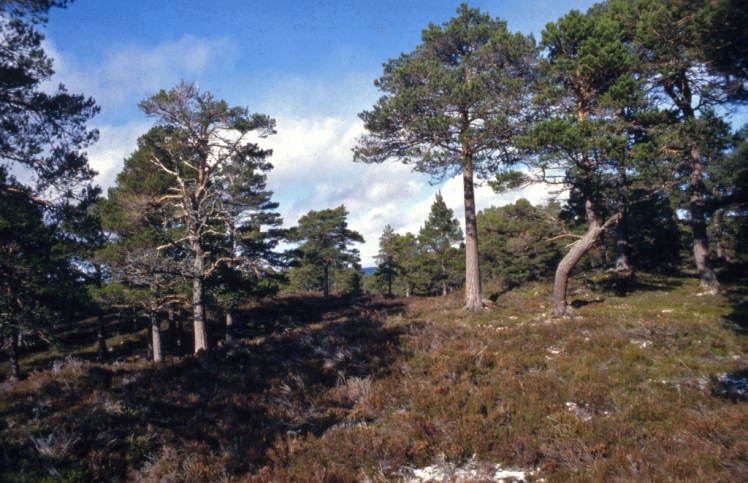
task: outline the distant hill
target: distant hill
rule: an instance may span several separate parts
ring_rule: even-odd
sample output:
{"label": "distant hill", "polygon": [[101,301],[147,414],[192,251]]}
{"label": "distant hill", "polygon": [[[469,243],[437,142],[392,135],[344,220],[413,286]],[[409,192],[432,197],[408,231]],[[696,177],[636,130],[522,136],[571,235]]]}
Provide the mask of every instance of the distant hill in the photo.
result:
{"label": "distant hill", "polygon": [[365,274],[370,275],[371,275],[375,272],[377,267],[365,267],[367,268],[362,268],[362,270]]}

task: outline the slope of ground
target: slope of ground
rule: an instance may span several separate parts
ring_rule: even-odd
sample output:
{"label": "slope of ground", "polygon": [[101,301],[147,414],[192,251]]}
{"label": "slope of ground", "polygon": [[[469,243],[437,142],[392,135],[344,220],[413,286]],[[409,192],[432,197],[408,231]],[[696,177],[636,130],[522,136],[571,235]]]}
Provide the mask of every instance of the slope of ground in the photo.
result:
{"label": "slope of ground", "polygon": [[[499,475],[498,469],[523,470],[526,478],[553,481],[643,481],[647,480],[748,481],[748,361],[747,284],[736,276],[717,290],[700,288],[692,276],[670,277],[639,274],[634,277],[600,274],[577,277],[571,294],[574,316],[562,319],[551,318],[549,283],[528,284],[498,297],[498,304],[476,314],[461,310],[460,294],[428,299],[335,299],[328,303],[311,296],[285,296],[242,313],[240,338],[201,357],[174,358],[159,366],[125,357],[102,364],[84,361],[91,348],[81,343],[75,353],[15,384],[4,382],[0,390],[0,479],[12,481],[64,480],[221,481],[419,481],[428,477],[456,481],[460,474]],[[117,340],[126,346],[145,333],[122,333]],[[51,362],[39,352],[23,362],[29,365]]]}

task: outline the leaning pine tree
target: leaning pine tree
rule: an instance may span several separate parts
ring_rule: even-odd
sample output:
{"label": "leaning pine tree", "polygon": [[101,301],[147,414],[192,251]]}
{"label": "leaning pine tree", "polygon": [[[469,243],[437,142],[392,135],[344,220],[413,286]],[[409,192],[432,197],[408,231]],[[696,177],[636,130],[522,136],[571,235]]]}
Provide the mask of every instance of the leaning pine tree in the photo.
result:
{"label": "leaning pine tree", "polygon": [[360,114],[368,133],[359,140],[354,152],[354,160],[369,163],[380,163],[392,158],[414,166],[414,170],[431,174],[437,180],[449,178],[461,172],[463,177],[466,233],[466,309],[476,310],[482,307],[474,192],[474,176],[485,177],[494,173],[502,163],[513,163],[518,152],[507,148],[509,142],[519,131],[525,114],[526,96],[524,87],[533,65],[536,51],[533,38],[509,32],[505,22],[462,4],[457,11],[458,16],[441,25],[430,24],[422,33],[422,43],[415,50],[385,64],[384,75],[374,83],[384,93],[373,109]]}
{"label": "leaning pine tree", "polygon": [[[518,142],[530,155],[523,162],[529,169],[524,173],[501,173],[491,185],[498,190],[518,184],[517,180],[546,183],[570,191],[571,197],[580,201],[587,223],[587,232],[574,243],[557,267],[554,286],[554,307],[557,315],[565,315],[567,309],[566,292],[571,272],[587,251],[594,247],[606,229],[620,219],[626,206],[626,174],[632,168],[626,165],[635,146],[642,142],[635,126],[642,121],[637,118],[647,107],[639,102],[639,85],[630,73],[631,58],[623,41],[624,36],[619,24],[607,15],[585,14],[573,10],[555,23],[549,23],[542,33],[542,45],[548,54],[539,64],[539,74],[535,89],[536,120],[527,135]],[[615,194],[608,187],[617,185],[620,190],[619,202],[606,204],[606,200]]]}

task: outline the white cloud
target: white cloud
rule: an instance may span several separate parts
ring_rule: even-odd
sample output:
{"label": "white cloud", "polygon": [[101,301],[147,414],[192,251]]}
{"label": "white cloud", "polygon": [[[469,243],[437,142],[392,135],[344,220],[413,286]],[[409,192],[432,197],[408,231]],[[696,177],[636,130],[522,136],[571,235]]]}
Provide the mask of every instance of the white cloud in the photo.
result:
{"label": "white cloud", "polygon": [[[352,150],[358,137],[365,132],[356,113],[374,104],[377,94],[369,75],[350,75],[331,85],[321,81],[275,73],[271,89],[242,103],[276,118],[278,134],[258,141],[262,147],[275,149],[271,160],[276,168],[269,174],[268,187],[274,191],[287,227],[295,225],[300,217],[309,211],[335,207],[344,204],[349,212],[349,226],[363,235],[368,242],[360,248],[364,266],[371,266],[378,249],[378,240],[387,223],[400,233],[417,232],[427,217],[436,192],[440,188],[446,201],[462,224],[464,216],[461,177],[456,177],[439,186],[430,186],[428,176],[411,172],[411,167],[396,162],[379,165],[368,165],[352,162]],[[56,52],[52,43],[44,47],[56,61],[57,75],[52,80],[65,83],[71,92],[83,92],[94,97],[103,108],[104,120],[100,126],[100,141],[88,151],[91,165],[100,173],[97,180],[105,189],[112,186],[125,158],[135,150],[137,138],[149,130],[150,122],[126,114],[127,121],[119,124],[107,117],[108,112],[135,111],[134,107],[145,95],[175,84],[182,78],[196,78],[233,55],[235,49],[227,39],[201,39],[186,35],[175,41],[147,48],[131,45],[112,50],[100,65],[82,66],[74,59]],[[539,186],[521,194],[495,195],[487,186],[476,189],[476,203],[479,210],[489,206],[510,203],[523,196],[535,203],[542,201],[544,190]]]}
{"label": "white cloud", "polygon": [[[427,217],[436,193],[440,188],[448,206],[454,210],[464,229],[464,213],[462,180],[459,176],[446,181],[442,186],[431,186],[427,176],[412,172],[411,167],[396,162],[373,165],[352,162],[352,150],[357,139],[364,131],[360,120],[347,121],[337,117],[319,117],[297,118],[284,116],[277,119],[278,134],[259,142],[264,147],[271,147],[275,150],[272,159],[275,169],[269,174],[268,185],[274,191],[287,227],[295,225],[299,218],[310,210],[331,208],[344,204],[349,212],[349,226],[364,236],[367,244],[357,247],[361,250],[363,266],[371,266],[378,249],[378,239],[388,223],[397,233],[417,233]],[[520,191],[497,195],[487,185],[475,188],[477,210],[493,206],[505,205],[523,197],[536,204],[544,202],[547,195],[543,186],[533,186]]]}
{"label": "white cloud", "polygon": [[[195,79],[215,65],[222,65],[236,50],[226,38],[198,38],[185,34],[179,39],[153,46],[145,47],[135,44],[120,46],[109,51],[104,61],[98,65],[83,65],[80,60],[57,50],[55,44],[48,40],[44,41],[44,49],[48,56],[54,60],[55,75],[43,88],[54,91],[59,83],[64,83],[69,91],[93,97],[102,108],[102,114],[89,123],[90,127],[99,129],[100,134],[99,141],[87,150],[91,166],[99,173],[95,181],[105,189],[113,185],[117,174],[122,168],[124,159],[135,150],[138,137],[146,133],[152,124],[141,116],[133,116],[138,102],[147,95],[174,85],[181,79]],[[124,123],[111,117],[120,111],[126,112]]]}
{"label": "white cloud", "polygon": [[64,83],[71,92],[83,92],[87,96],[92,96],[102,108],[104,112],[113,111],[127,104],[134,106],[144,97],[157,91],[174,85],[181,79],[195,79],[213,65],[219,65],[234,54],[235,49],[226,37],[220,38],[199,38],[189,35],[184,35],[175,41],[167,42],[147,48],[136,44],[120,46],[109,52],[105,61],[99,65],[87,66],[80,64],[78,59],[70,57],[57,50],[54,44],[45,40],[44,49],[55,62],[56,73],[50,84],[53,88],[60,82]]}
{"label": "white cloud", "polygon": [[148,131],[152,123],[143,121],[134,121],[122,126],[99,126],[100,140],[87,151],[90,165],[99,173],[95,181],[105,190],[114,185],[117,174],[122,170],[124,159],[134,152],[137,146],[137,139]]}

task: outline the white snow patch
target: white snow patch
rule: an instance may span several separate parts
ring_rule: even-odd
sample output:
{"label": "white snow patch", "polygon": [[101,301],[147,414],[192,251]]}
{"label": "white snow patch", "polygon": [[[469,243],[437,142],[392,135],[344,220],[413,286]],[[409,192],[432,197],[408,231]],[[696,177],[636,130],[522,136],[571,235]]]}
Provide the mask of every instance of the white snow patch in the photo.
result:
{"label": "white snow patch", "polygon": [[588,421],[592,419],[592,415],[586,410],[573,402],[566,402],[565,404],[568,410],[584,421]]}
{"label": "white snow patch", "polygon": [[522,469],[507,469],[498,464],[479,463],[472,459],[464,467],[456,468],[451,464],[441,463],[419,469],[411,470],[412,477],[403,481],[408,483],[434,482],[439,483],[444,482],[465,483],[478,481],[485,482],[526,482],[528,477],[534,476],[534,471]]}
{"label": "white snow patch", "polygon": [[631,340],[631,343],[643,349],[648,347],[651,346],[651,341],[643,340]]}

